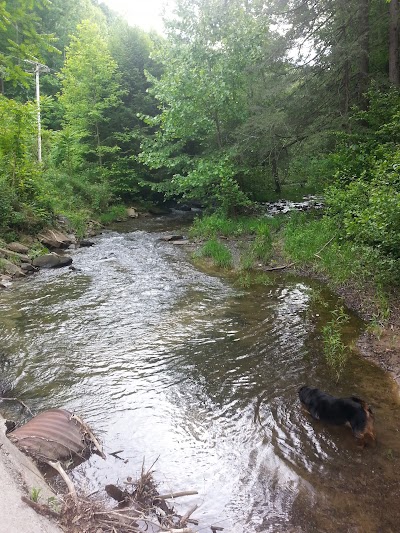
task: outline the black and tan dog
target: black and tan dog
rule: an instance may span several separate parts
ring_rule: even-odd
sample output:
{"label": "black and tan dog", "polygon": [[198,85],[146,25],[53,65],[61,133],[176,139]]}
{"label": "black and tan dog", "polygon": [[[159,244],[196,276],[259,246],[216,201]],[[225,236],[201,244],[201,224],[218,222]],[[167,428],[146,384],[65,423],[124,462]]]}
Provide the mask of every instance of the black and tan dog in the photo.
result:
{"label": "black and tan dog", "polygon": [[301,403],[311,416],[315,419],[330,423],[336,425],[350,425],[354,435],[364,446],[367,440],[375,441],[374,424],[374,417],[371,409],[364,401],[354,396],[347,398],[336,398],[316,388],[311,388],[303,385],[298,392]]}

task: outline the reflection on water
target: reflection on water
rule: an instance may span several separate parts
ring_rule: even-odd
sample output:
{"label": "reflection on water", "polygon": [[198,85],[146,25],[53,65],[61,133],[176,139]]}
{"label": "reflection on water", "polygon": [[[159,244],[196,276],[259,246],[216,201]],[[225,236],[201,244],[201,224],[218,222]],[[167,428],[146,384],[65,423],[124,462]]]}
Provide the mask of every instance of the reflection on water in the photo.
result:
{"label": "reflection on water", "polygon": [[[229,533],[284,532],[384,532],[397,531],[400,517],[398,460],[400,456],[398,405],[389,380],[379,369],[353,355],[342,381],[337,386],[322,362],[321,342],[314,316],[329,312],[311,306],[308,281],[276,277],[270,286],[240,291],[221,279],[197,271],[190,265],[181,249],[158,241],[165,220],[153,222],[135,221],[126,233],[109,232],[97,238],[95,247],[74,252],[75,273],[68,270],[44,272],[10,292],[0,293],[0,370],[15,386],[14,394],[38,411],[59,405],[80,413],[102,437],[107,451],[124,450],[119,454],[130,461],[126,464],[110,455],[106,462],[96,457],[76,469],[74,476],[91,491],[140,472],[144,456],[147,466],[159,457],[156,467],[158,479],[165,490],[199,490],[199,495],[176,503],[183,510],[198,502],[199,531],[209,530],[209,524],[220,525]],[[304,383],[315,385],[337,395],[357,394],[368,399],[376,410],[378,446],[360,451],[348,428],[327,427],[307,418],[298,407],[297,390]],[[337,302],[330,294],[325,295],[331,306]],[[354,318],[351,326],[355,333],[360,325]],[[18,416],[7,404],[8,416]]]}

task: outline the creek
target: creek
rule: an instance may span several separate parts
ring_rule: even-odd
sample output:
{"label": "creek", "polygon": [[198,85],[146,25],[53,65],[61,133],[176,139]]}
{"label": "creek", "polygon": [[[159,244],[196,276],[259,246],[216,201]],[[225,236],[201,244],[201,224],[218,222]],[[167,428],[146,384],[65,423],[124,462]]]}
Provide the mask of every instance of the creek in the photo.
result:
{"label": "creek", "polygon": [[[196,503],[200,506],[193,516],[199,520],[198,531],[210,531],[210,524],[221,526],[226,533],[289,532],[392,532],[399,530],[400,453],[398,393],[388,375],[353,351],[341,381],[337,384],[323,360],[321,328],[341,302],[317,282],[291,276],[274,275],[268,284],[245,289],[236,286],[231,279],[195,268],[183,248],[160,241],[160,237],[172,232],[185,232],[185,224],[178,216],[133,220],[95,238],[94,246],[73,251],[75,270],[46,270],[0,294],[0,370],[3,381],[12,385],[12,392],[37,412],[59,406],[79,413],[100,437],[107,454],[119,450],[124,462],[109,454],[105,462],[96,455],[73,471],[74,480],[89,492],[139,475],[144,460],[148,468],[155,460],[154,470],[161,492],[195,490],[200,494],[177,500],[176,507],[183,512]],[[327,426],[308,418],[300,408],[296,390],[303,384],[315,385],[337,396],[357,394],[372,404],[376,418],[377,446],[360,449],[348,428]],[[364,326],[353,314],[346,330],[346,343],[354,342]],[[3,415],[18,420],[19,408],[8,403],[0,404]]]}

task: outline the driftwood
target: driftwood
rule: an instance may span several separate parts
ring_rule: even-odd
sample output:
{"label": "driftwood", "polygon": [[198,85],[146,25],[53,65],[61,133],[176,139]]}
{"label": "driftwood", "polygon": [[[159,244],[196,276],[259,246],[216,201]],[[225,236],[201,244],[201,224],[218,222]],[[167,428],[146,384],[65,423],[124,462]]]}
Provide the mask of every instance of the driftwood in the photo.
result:
{"label": "driftwood", "polygon": [[69,491],[69,492],[74,500],[77,501],[77,495],[75,487],[73,483],[65,471],[62,467],[59,461],[56,462],[52,461],[46,461],[49,466],[50,466],[58,472],[66,484]]}
{"label": "driftwood", "polygon": [[263,269],[265,271],[274,271],[283,270],[287,268],[289,268],[295,265],[295,262],[293,262],[291,263],[286,265],[275,267],[274,267]]}
{"label": "driftwood", "polygon": [[70,489],[70,493],[61,499],[61,508],[59,514],[47,505],[42,505],[23,496],[23,501],[40,513],[57,519],[63,529],[71,533],[97,533],[101,531],[105,533],[144,533],[150,531],[156,531],[160,533],[197,533],[187,525],[189,521],[196,524],[195,520],[189,519],[193,512],[197,509],[197,505],[193,506],[182,516],[176,513],[174,509],[165,502],[166,498],[197,494],[197,491],[184,491],[159,495],[150,469],[146,471],[143,463],[141,475],[137,481],[133,481],[129,476],[128,483],[132,488],[122,490],[114,485],[106,486],[106,493],[117,496],[118,502],[122,497],[126,498],[125,505],[110,509],[103,501],[83,496],[76,493],[72,483],[58,462],[47,462],[58,471]]}
{"label": "driftwood", "polygon": [[[73,498],[71,494],[65,497],[63,509],[60,514],[60,520],[63,527],[71,533],[79,533],[83,531],[90,533],[97,533],[100,529],[105,533],[144,533],[148,531],[157,531],[161,533],[196,533],[196,531],[188,527],[187,523],[191,514],[197,509],[197,505],[193,507],[181,517],[159,497],[151,470],[146,471],[142,465],[142,473],[138,481],[126,483],[132,486],[131,490],[126,489],[122,490],[115,485],[106,485],[106,492],[118,501],[123,497],[125,501],[125,506],[109,509],[101,502],[80,496]],[[194,490],[177,493],[171,493],[166,496],[174,495],[195,494]]]}
{"label": "driftwood", "polygon": [[198,506],[197,504],[196,504],[185,513],[182,517],[180,521],[180,525],[183,527],[186,526],[187,523],[191,515],[197,510]]}
{"label": "driftwood", "polygon": [[79,424],[81,428],[85,433],[85,437],[89,437],[90,443],[96,448],[98,455],[100,455],[106,461],[106,457],[99,442],[93,433],[90,428],[82,419],[82,418],[77,415],[73,414],[71,417],[71,420],[76,420]]}
{"label": "driftwood", "polygon": [[199,493],[196,491],[181,491],[183,492],[169,493],[162,495],[158,495],[156,499],[161,500],[172,499],[180,497],[193,495],[197,495]]}
{"label": "driftwood", "polygon": [[335,235],[326,243],[325,243],[323,247],[318,251],[314,254],[314,256],[320,259],[322,258],[318,255],[335,239],[333,238],[337,237]]}

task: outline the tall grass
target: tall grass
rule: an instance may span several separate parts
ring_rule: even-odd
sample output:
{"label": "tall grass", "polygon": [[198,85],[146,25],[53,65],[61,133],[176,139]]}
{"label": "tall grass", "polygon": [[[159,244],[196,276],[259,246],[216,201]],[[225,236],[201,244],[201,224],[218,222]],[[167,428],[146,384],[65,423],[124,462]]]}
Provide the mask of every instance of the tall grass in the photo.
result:
{"label": "tall grass", "polygon": [[[241,255],[240,266],[241,271],[252,270],[255,261],[261,261],[266,263],[272,258],[272,243],[273,245],[272,233],[276,232],[282,225],[282,218],[252,217],[239,217],[231,219],[217,214],[197,218],[194,222],[189,233],[192,238],[198,237],[210,239],[214,247],[219,237],[233,238],[238,240],[249,238],[249,242],[245,242],[246,246],[244,251]],[[206,242],[206,250],[210,244]]]}
{"label": "tall grass", "polygon": [[271,218],[263,217],[246,217],[228,218],[217,214],[213,214],[208,216],[199,217],[195,219],[189,233],[190,237],[210,238],[219,236],[230,237],[238,237],[246,235],[255,235],[264,231],[262,228],[268,227],[271,231],[279,229],[283,223],[283,219],[280,217]]}
{"label": "tall grass", "polygon": [[325,217],[321,219],[310,218],[305,214],[293,214],[284,230],[284,249],[288,256],[299,265],[312,265],[315,269],[328,275],[333,282],[342,283],[351,280],[357,283],[361,286],[367,282],[374,283],[378,298],[384,302],[385,296],[383,288],[386,284],[400,283],[399,274],[400,261],[380,254],[379,250],[347,240],[343,239],[340,230],[332,219]]}
{"label": "tall grass", "polygon": [[204,257],[211,258],[216,266],[220,268],[228,269],[232,267],[232,256],[230,250],[223,244],[219,241],[217,239],[213,238],[204,243],[204,245],[193,255],[196,257]]}
{"label": "tall grass", "polygon": [[338,382],[344,369],[348,358],[348,349],[342,340],[342,330],[344,325],[348,322],[349,318],[342,307],[331,312],[333,318],[322,328],[323,346],[324,354],[328,365],[335,374]]}
{"label": "tall grass", "polygon": [[268,224],[263,219],[260,223],[256,229],[256,236],[254,241],[251,246],[250,251],[251,255],[254,260],[260,260],[266,263],[271,259],[272,255],[272,240],[270,228]]}
{"label": "tall grass", "polygon": [[127,219],[127,208],[123,205],[112,205],[104,212],[100,216],[100,222],[105,225],[117,220],[123,220]]}

